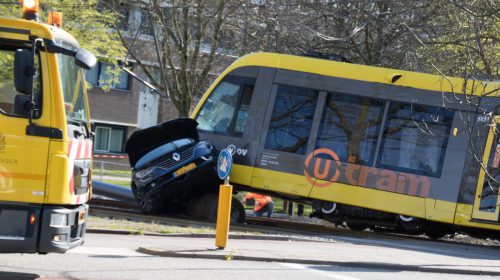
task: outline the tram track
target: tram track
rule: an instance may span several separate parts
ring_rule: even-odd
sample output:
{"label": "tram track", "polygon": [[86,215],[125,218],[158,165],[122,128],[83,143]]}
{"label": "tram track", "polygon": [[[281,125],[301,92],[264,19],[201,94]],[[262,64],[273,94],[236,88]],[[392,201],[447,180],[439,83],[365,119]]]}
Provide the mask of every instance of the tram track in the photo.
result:
{"label": "tram track", "polygon": [[[162,215],[148,215],[141,213],[138,207],[126,202],[97,199],[90,200],[90,213],[94,215],[128,219],[133,221],[162,223],[162,224],[186,227],[186,226],[199,227],[213,227],[216,225],[212,222],[194,220],[188,217],[180,215],[174,215],[170,216]],[[247,217],[245,224],[232,224],[230,229],[244,232],[253,231],[268,234],[308,234],[318,236],[322,234],[321,232],[313,232],[312,229],[304,228],[301,229],[288,226],[286,229],[279,226],[281,222],[277,219],[270,219],[251,217]],[[322,233],[326,233],[326,228]]]}
{"label": "tram track", "polygon": [[[424,238],[383,232],[361,231],[352,231],[346,228],[329,225],[313,223],[305,220],[297,220],[277,218],[268,218],[247,216],[245,224],[232,224],[230,229],[244,232],[253,231],[265,234],[296,235],[300,235],[315,238],[327,238],[330,236],[356,238],[377,238],[381,237],[401,240],[411,238],[409,239],[427,240]],[[178,215],[148,215],[144,214],[140,211],[138,206],[128,202],[117,201],[104,199],[94,199],[90,200],[90,213],[100,216],[105,216],[126,219],[141,222],[152,222],[185,227],[187,226],[198,227],[215,227],[213,222],[194,220],[186,216]]]}
{"label": "tram track", "polygon": [[[162,223],[170,225],[209,227],[214,227],[214,223],[205,221],[194,220],[186,216],[178,215],[148,215],[144,214],[140,211],[138,206],[131,203],[119,201],[103,199],[97,199],[95,198],[90,201],[90,213],[102,216],[120,217],[137,221]],[[317,236],[321,236],[327,234],[339,234],[343,231],[352,235],[352,231],[333,226],[321,225],[303,222],[274,218],[263,218],[247,216],[245,224],[232,224],[230,229],[241,231],[256,231],[264,233],[293,234],[297,234]]]}
{"label": "tram track", "polygon": [[[276,218],[267,218],[247,216],[245,224],[231,224],[231,230],[243,232],[255,232],[262,234],[288,236],[293,236],[299,239],[320,240],[342,239],[349,242],[353,240],[360,243],[372,244],[386,246],[390,246],[390,242],[405,242],[418,241],[442,243],[450,243],[459,245],[476,246],[492,246],[500,248],[499,242],[490,242],[470,237],[458,239],[454,238],[450,238],[443,240],[432,240],[422,236],[406,235],[392,232],[382,231],[353,231],[346,228],[333,225],[318,224],[310,221],[304,220]],[[195,220],[183,215],[148,215],[144,214],[140,211],[138,206],[132,203],[113,200],[93,198],[90,202],[90,213],[97,216],[124,219],[139,222],[145,222],[156,223],[173,226],[215,228],[214,222]],[[379,241],[382,239],[386,241]],[[379,240],[375,242],[372,240]]]}

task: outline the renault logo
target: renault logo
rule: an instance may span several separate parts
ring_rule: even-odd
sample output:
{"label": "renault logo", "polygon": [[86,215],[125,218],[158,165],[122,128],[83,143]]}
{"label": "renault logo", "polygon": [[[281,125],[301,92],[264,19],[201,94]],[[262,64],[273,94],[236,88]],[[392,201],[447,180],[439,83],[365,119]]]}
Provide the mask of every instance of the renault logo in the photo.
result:
{"label": "renault logo", "polygon": [[181,158],[179,153],[173,153],[173,154],[172,158],[176,161],[179,161],[180,159]]}

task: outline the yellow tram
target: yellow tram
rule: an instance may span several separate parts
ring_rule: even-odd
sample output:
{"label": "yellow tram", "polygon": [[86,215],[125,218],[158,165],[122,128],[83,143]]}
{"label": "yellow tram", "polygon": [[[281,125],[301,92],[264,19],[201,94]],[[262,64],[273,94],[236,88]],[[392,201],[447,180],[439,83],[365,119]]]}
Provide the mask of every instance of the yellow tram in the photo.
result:
{"label": "yellow tram", "polygon": [[254,53],[238,59],[215,81],[202,98],[192,115],[199,124],[200,137],[209,141],[219,149],[230,147],[234,154],[234,167],[230,177],[233,184],[239,189],[274,194],[288,199],[312,203],[317,215],[334,222],[346,222],[352,229],[363,229],[370,226],[388,226],[414,233],[424,232],[431,237],[438,238],[458,228],[483,235],[498,235],[500,228],[499,208],[500,142],[497,126],[500,120],[499,82],[473,81],[399,70],[367,66],[313,57],[297,56],[268,53]]}

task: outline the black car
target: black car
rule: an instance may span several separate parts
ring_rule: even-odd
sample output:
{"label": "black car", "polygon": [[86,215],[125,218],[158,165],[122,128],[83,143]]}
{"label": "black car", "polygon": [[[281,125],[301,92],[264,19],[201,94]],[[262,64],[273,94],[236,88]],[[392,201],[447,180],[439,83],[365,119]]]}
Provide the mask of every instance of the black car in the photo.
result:
{"label": "black car", "polygon": [[181,118],[162,123],[155,126],[134,132],[127,142],[125,149],[128,154],[132,170],[132,190],[143,212],[148,213],[155,213],[164,208],[173,210],[185,208],[193,197],[199,197],[204,194],[217,192],[217,188],[220,182],[217,176],[216,169],[217,156],[214,147],[206,141],[200,141],[196,128],[198,124],[195,120],[187,118]]}

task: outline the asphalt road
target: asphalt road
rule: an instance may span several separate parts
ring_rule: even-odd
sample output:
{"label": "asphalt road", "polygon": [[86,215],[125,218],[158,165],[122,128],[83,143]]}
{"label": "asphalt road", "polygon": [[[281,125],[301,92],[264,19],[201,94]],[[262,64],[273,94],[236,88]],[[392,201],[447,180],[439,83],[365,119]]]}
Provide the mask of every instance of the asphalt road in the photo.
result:
{"label": "asphalt road", "polygon": [[120,279],[206,279],[222,280],[227,279],[284,279],[288,280],[299,279],[338,279],[342,280],[371,279],[395,280],[432,279],[499,279],[488,276],[479,276],[397,271],[362,268],[295,264],[272,262],[228,261],[218,260],[158,257],[143,254],[135,252],[138,247],[159,245],[165,237],[88,234],[87,241],[84,246],[73,250],[63,255],[59,254],[37,255],[6,254],[0,255],[0,280],[20,279],[24,280],[33,279]]}

